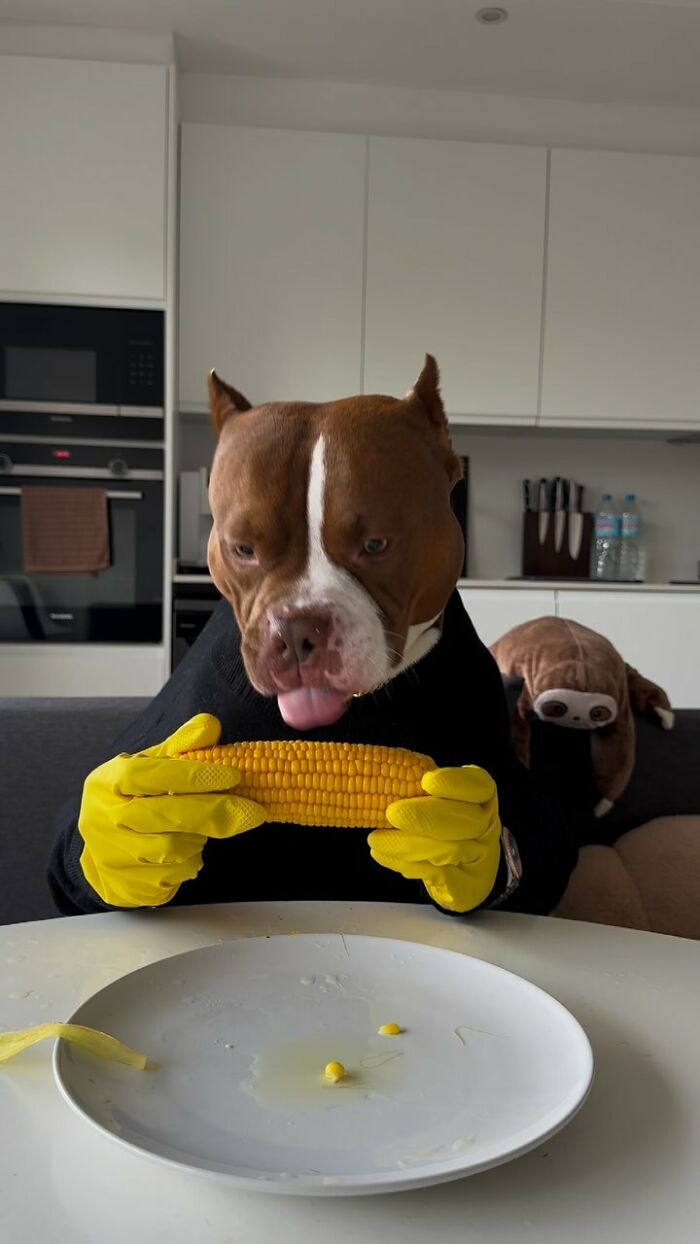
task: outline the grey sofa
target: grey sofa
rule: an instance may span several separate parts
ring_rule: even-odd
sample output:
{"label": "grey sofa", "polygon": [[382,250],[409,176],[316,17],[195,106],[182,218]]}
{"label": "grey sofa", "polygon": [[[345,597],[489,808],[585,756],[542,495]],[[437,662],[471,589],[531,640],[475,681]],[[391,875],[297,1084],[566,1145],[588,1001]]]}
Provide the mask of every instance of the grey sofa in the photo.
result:
{"label": "grey sofa", "polygon": [[79,791],[86,775],[110,754],[110,747],[149,701],[145,699],[124,697],[112,699],[68,698],[0,698],[0,924],[57,916],[45,877],[45,870],[56,812],[64,801]]}
{"label": "grey sofa", "polygon": [[[52,917],[57,914],[45,879],[45,867],[53,832],[53,821],[60,804],[80,790],[87,772],[113,754],[113,743],[148,702],[141,699],[0,699],[0,924]],[[533,733],[533,770],[564,807],[581,843],[607,843],[653,817],[700,813],[700,710],[679,711],[674,732],[663,732],[654,721],[640,720],[637,724],[637,767],[627,790],[610,815],[597,822],[589,811],[596,801],[590,773],[588,735],[537,724]],[[512,706],[519,688],[505,687]]]}

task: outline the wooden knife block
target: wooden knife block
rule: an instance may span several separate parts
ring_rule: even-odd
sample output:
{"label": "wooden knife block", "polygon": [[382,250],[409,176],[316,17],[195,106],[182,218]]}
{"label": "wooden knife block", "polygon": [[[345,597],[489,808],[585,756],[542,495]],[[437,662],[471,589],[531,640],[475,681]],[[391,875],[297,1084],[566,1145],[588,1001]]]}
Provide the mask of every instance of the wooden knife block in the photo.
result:
{"label": "wooden knife block", "polygon": [[539,513],[528,511],[523,514],[522,545],[522,575],[526,577],[569,578],[589,579],[590,552],[594,517],[592,513],[583,513],[582,536],[579,555],[574,561],[569,554],[568,541],[570,515],[565,512],[564,519],[563,539],[559,553],[555,548],[555,514],[549,513],[547,531],[543,545],[539,544]]}

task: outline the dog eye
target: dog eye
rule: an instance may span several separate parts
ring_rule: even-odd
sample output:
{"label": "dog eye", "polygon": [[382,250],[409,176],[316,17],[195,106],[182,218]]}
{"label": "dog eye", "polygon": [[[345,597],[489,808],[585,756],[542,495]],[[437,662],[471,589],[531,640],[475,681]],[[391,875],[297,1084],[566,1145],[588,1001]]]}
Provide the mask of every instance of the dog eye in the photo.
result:
{"label": "dog eye", "polygon": [[363,545],[363,553],[370,555],[375,555],[384,552],[388,546],[388,540],[385,538],[374,537],[366,539]]}
{"label": "dog eye", "polygon": [[592,708],[590,712],[590,720],[597,722],[604,722],[609,720],[612,715],[611,710],[604,706],[600,705]]}
{"label": "dog eye", "polygon": [[248,544],[242,543],[238,543],[233,546],[234,555],[240,560],[247,562],[253,562],[256,560],[254,548]]}
{"label": "dog eye", "polygon": [[560,718],[566,715],[567,711],[567,706],[562,702],[554,701],[550,701],[542,705],[541,711],[544,716],[552,718]]}

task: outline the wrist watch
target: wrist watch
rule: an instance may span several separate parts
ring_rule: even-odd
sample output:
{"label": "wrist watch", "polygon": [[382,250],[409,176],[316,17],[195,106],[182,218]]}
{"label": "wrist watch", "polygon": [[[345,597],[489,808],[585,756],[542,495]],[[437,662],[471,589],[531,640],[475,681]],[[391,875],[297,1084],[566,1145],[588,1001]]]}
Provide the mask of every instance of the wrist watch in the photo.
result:
{"label": "wrist watch", "polygon": [[488,910],[501,905],[515,892],[522,878],[522,862],[516,841],[507,827],[502,826],[500,839],[501,843],[502,857],[506,866],[506,885],[501,893],[487,904]]}

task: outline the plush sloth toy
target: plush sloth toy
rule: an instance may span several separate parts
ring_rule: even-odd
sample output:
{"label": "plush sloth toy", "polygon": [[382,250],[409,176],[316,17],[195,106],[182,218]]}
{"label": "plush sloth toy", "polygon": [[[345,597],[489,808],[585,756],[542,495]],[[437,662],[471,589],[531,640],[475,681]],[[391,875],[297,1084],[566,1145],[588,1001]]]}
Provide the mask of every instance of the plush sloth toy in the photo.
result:
{"label": "plush sloth toy", "polygon": [[601,797],[593,812],[599,817],[607,813],[626,788],[635,764],[635,730],[633,714],[656,714],[663,728],[672,729],[674,718],[666,692],[625,663],[611,643],[601,635],[573,621],[554,617],[544,617],[516,626],[490,647],[502,675],[523,678],[523,685],[512,724],[514,746],[520,759],[529,766],[530,752],[530,723],[534,717],[561,727],[590,731],[594,783]]}

